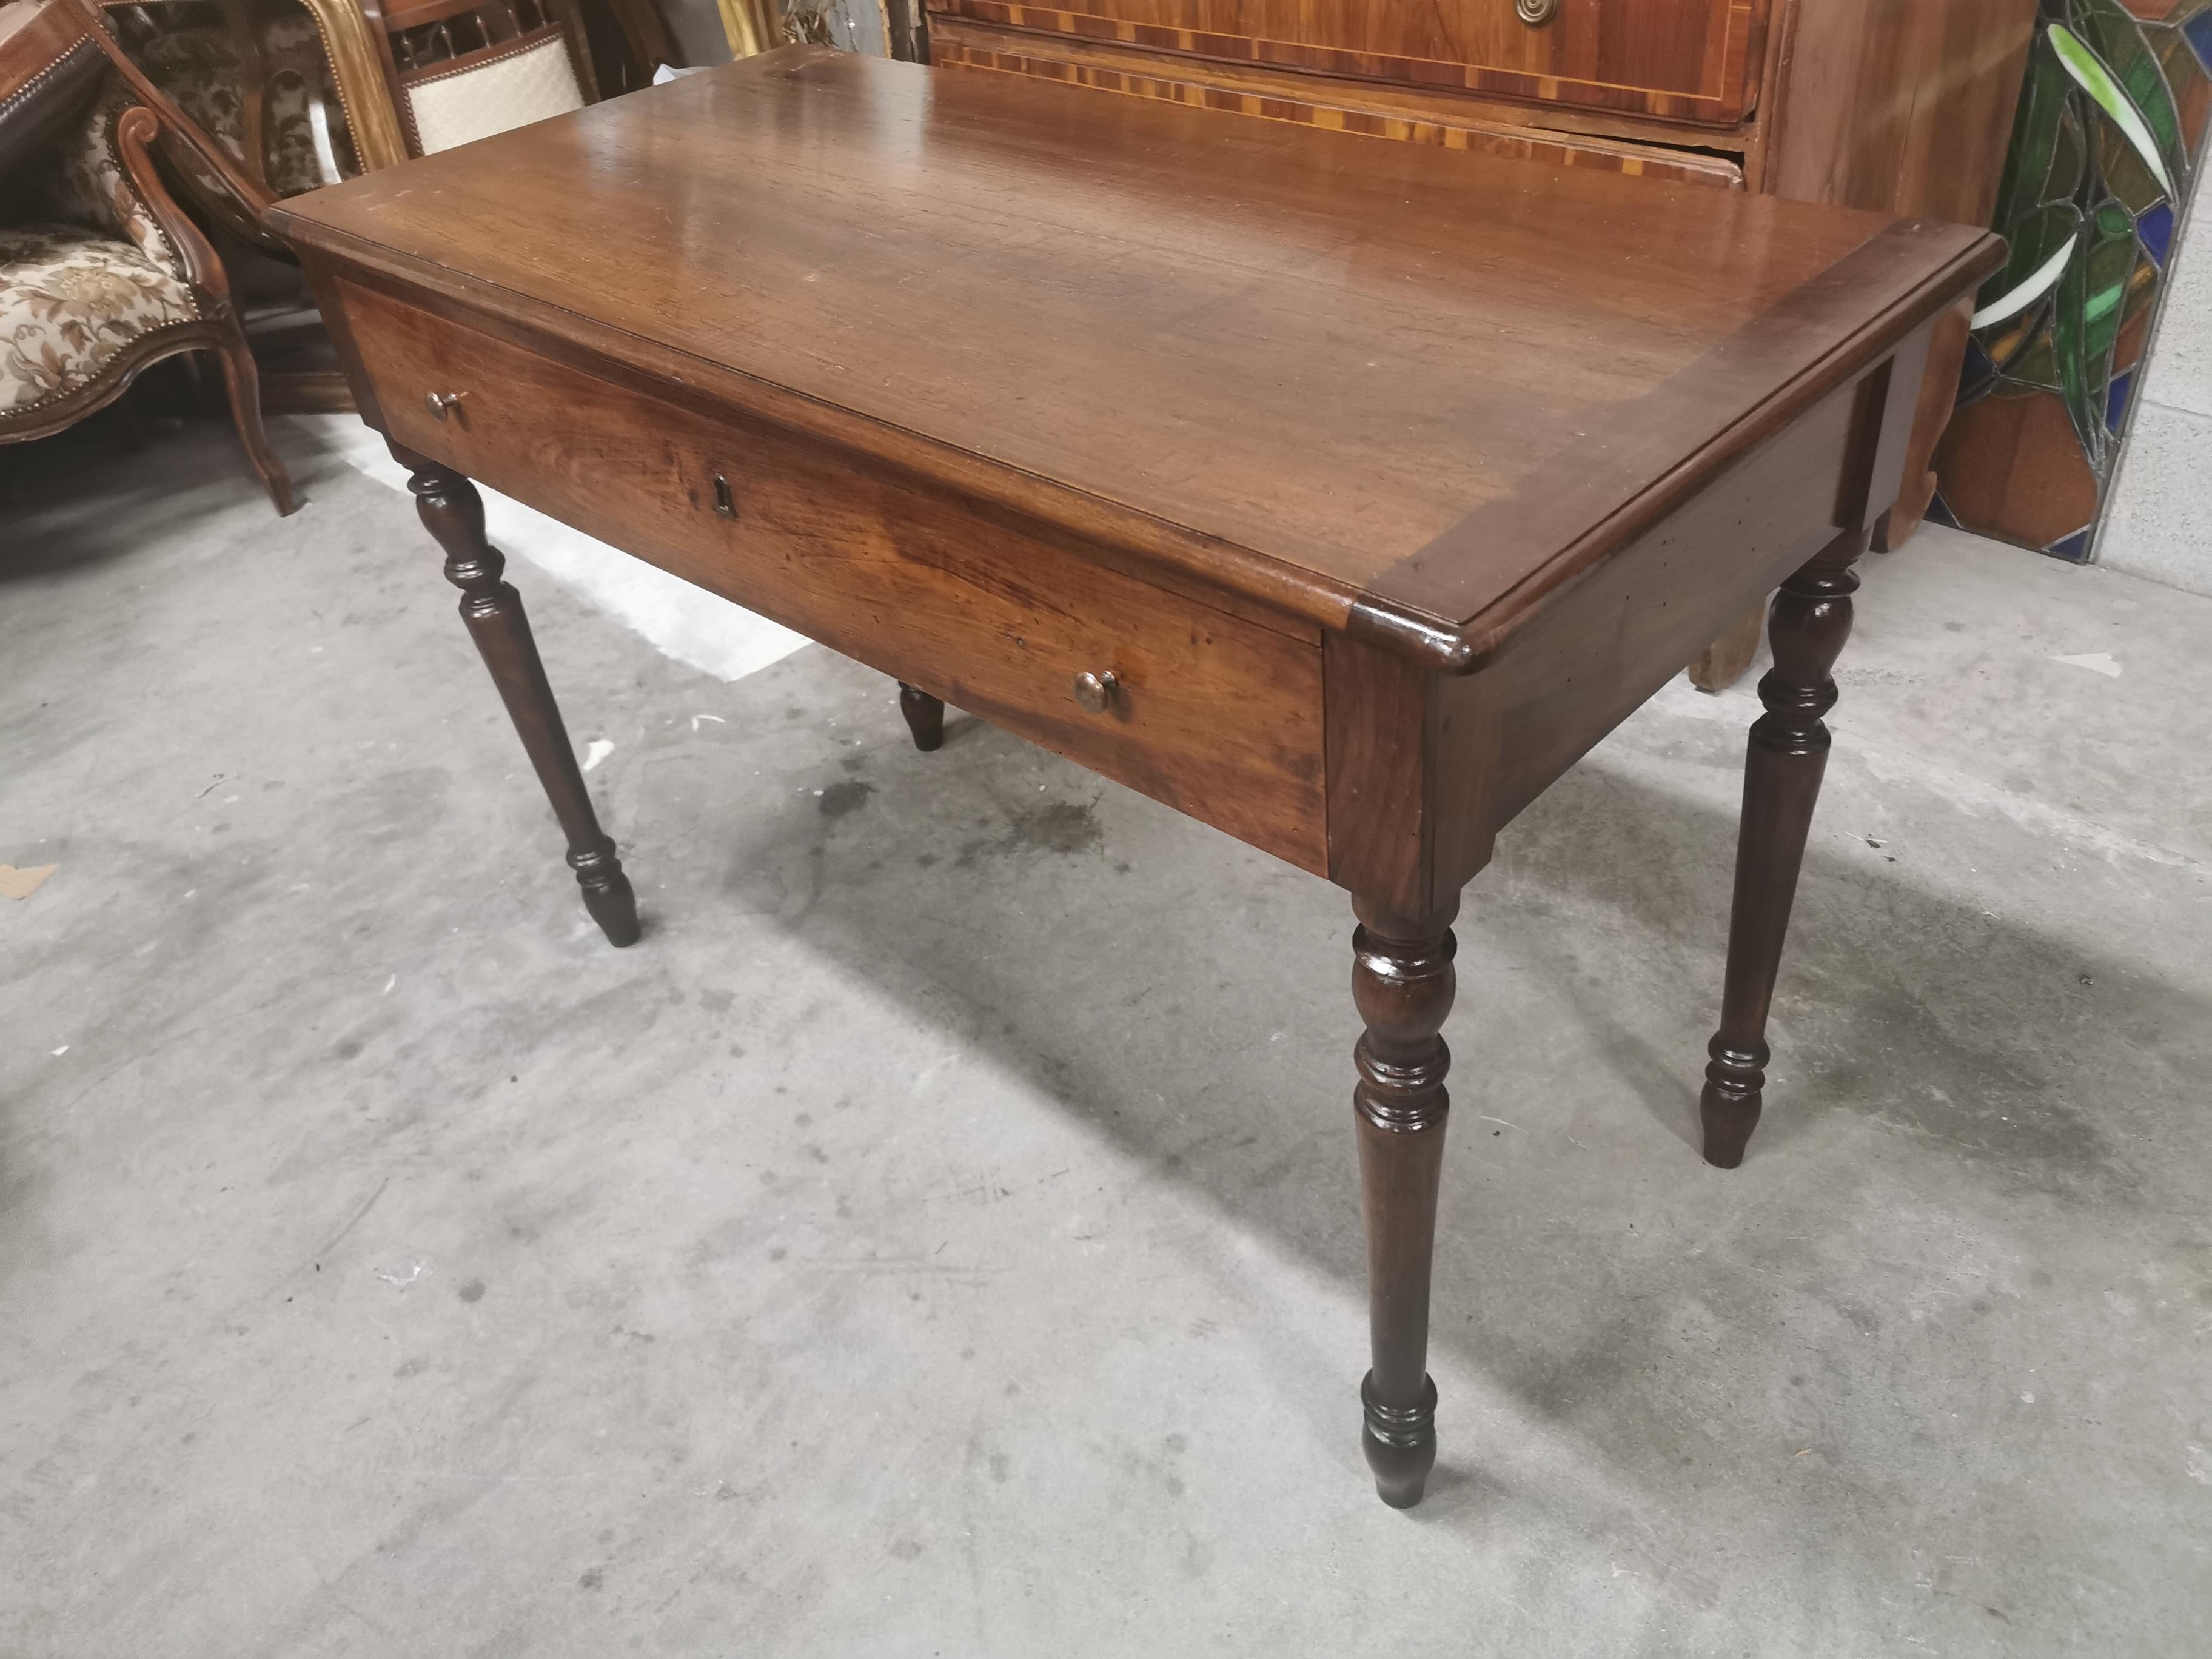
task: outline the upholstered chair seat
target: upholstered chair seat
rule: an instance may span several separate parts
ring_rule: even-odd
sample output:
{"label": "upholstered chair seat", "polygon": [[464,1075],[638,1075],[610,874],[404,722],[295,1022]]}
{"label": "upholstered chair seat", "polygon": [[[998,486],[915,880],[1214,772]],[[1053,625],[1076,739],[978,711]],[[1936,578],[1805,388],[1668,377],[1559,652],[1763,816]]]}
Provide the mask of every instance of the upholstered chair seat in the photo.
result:
{"label": "upholstered chair seat", "polygon": [[149,150],[162,133],[159,117],[136,100],[132,88],[112,78],[46,143],[0,176],[0,442],[23,441],[58,431],[115,399],[147,365],[181,352],[210,351],[222,368],[241,442],[280,514],[293,510],[289,477],[268,447],[260,418],[257,370],[230,300],[226,273],[204,236],[169,197]]}
{"label": "upholstered chair seat", "polygon": [[82,392],[159,331],[199,322],[202,315],[188,282],[130,243],[69,224],[35,223],[0,227],[0,416],[33,414],[41,404],[58,404]]}

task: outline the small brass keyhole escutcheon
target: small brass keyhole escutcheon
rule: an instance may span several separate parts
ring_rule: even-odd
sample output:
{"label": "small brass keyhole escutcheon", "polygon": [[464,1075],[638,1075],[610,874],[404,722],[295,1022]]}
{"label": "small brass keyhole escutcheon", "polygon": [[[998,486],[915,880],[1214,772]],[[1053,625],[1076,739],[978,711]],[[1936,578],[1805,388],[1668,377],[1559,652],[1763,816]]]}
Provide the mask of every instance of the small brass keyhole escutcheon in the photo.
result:
{"label": "small brass keyhole escutcheon", "polygon": [[1559,0],[1516,0],[1516,12],[1523,22],[1532,27],[1540,26],[1551,21],[1558,10]]}
{"label": "small brass keyhole escutcheon", "polygon": [[730,485],[726,475],[717,472],[713,477],[714,510],[719,515],[733,520],[737,517]]}
{"label": "small brass keyhole escutcheon", "polygon": [[1079,704],[1089,712],[1101,714],[1106,712],[1115,700],[1120,688],[1118,678],[1111,670],[1102,673],[1085,672],[1075,675],[1073,684],[1073,696]]}
{"label": "small brass keyhole escutcheon", "polygon": [[447,421],[451,411],[456,409],[465,394],[459,392],[432,392],[427,395],[426,402],[430,413],[441,422]]}

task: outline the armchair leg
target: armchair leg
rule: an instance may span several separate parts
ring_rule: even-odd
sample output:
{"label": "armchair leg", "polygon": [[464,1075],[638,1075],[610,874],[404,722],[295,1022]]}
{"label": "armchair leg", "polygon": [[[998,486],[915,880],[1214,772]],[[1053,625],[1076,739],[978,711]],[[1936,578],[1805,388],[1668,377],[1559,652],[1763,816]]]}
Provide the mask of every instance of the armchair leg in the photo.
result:
{"label": "armchair leg", "polygon": [[242,331],[233,326],[229,341],[217,349],[237,433],[250,462],[265,488],[279,516],[289,516],[298,506],[288,471],[270,447],[263,424],[258,369]]}
{"label": "armchair leg", "polygon": [[[296,502],[289,471],[269,447],[262,420],[258,370],[237,316],[227,272],[210,242],[173,198],[155,167],[151,149],[162,129],[155,108],[140,103],[120,112],[113,131],[117,157],[130,183],[180,258],[204,315],[217,331],[214,349],[219,357],[239,437],[280,517],[295,511]],[[168,108],[174,121],[185,119],[96,27],[95,36],[134,88],[155,106]],[[215,170],[228,182],[230,175],[218,164]]]}

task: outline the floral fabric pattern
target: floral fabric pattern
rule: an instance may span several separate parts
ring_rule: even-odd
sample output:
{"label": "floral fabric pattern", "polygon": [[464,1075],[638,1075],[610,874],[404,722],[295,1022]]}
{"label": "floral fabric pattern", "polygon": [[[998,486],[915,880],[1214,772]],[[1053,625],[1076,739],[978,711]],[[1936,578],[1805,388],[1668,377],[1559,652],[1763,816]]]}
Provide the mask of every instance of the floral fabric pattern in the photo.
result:
{"label": "floral fabric pattern", "polygon": [[59,138],[33,186],[48,216],[128,240],[146,260],[182,283],[187,275],[181,259],[125,174],[116,138],[116,122],[134,100],[120,90],[106,96],[80,125]]}
{"label": "floral fabric pattern", "polygon": [[[295,5],[260,0],[247,9],[264,70],[262,174],[270,191],[282,198],[300,194],[359,173],[338,90],[313,19]],[[221,21],[191,21],[192,8],[166,6],[113,13],[124,45],[150,79],[251,173],[245,145],[245,65],[228,28]]]}
{"label": "floral fabric pattern", "polygon": [[73,225],[47,223],[0,228],[0,418],[77,392],[98,378],[125,347],[156,329],[195,321],[201,314],[188,285],[131,242],[112,240]]}

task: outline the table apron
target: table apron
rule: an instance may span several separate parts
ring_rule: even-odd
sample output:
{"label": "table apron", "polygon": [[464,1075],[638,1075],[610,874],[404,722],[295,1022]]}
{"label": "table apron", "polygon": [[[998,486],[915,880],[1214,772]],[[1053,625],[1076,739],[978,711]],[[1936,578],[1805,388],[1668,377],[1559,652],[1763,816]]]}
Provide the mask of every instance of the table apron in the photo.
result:
{"label": "table apron", "polygon": [[1479,671],[1462,677],[1427,670],[1364,640],[1331,632],[1323,638],[1328,726],[1329,875],[1340,884],[1415,916],[1429,913],[1485,867],[1499,830],[1785,578],[1840,538],[1863,538],[1898,495],[1932,322],[1738,459],[1664,517],[1534,605]]}
{"label": "table apron", "polygon": [[[466,318],[441,314],[341,275],[320,274],[326,312],[336,304],[351,372],[392,441],[1310,871],[1324,872],[1322,654],[1305,623],[1285,617],[1281,631],[1134,578],[1067,534],[738,410],[709,413],[603,378]],[[1110,673],[1115,686],[1109,708],[1095,712],[1076,701],[1075,677]],[[436,413],[431,395],[456,399]]]}

